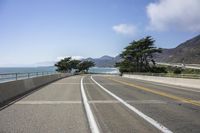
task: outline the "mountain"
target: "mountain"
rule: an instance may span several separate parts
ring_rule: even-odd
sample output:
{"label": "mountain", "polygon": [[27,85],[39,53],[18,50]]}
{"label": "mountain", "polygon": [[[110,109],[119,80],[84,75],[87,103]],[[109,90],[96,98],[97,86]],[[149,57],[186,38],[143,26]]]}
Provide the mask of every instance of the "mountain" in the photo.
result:
{"label": "mountain", "polygon": [[[200,64],[200,35],[199,35],[195,37],[183,43],[182,43],[175,48],[169,49],[163,49],[163,52],[159,54],[156,54],[155,57],[156,62],[169,63],[177,63],[196,64]],[[99,58],[91,58],[82,59],[83,61],[86,60],[92,61],[94,62],[96,67],[114,67],[115,63],[120,61],[121,59],[119,55],[115,57],[107,56],[109,55],[105,55]],[[51,66],[56,63],[52,61],[53,62],[41,62],[36,65],[38,66]]]}
{"label": "mountain", "polygon": [[200,35],[197,36],[191,39],[186,41],[187,42],[182,43],[175,48],[169,49],[163,49],[163,52],[161,54],[157,54],[155,59],[157,62],[174,63],[178,63],[195,64],[200,64]]}
{"label": "mountain", "polygon": [[105,55],[99,58],[87,58],[82,60],[86,60],[93,61],[94,62],[96,67],[114,67],[115,63],[118,61],[118,56],[114,57],[108,56],[109,55]]}
{"label": "mountain", "polygon": [[[176,47],[171,49],[163,49],[163,52],[155,55],[155,60],[156,62],[169,63],[177,63],[194,64],[200,64],[200,35],[199,35],[195,37],[182,43]],[[114,67],[115,63],[120,61],[120,59],[121,59],[119,55],[115,57],[113,57],[105,55],[99,58],[88,58],[84,60],[90,60],[94,62],[95,62],[96,66],[99,67]]]}
{"label": "mountain", "polygon": [[100,56],[99,60],[113,60],[115,58],[107,55],[105,55],[101,57]]}

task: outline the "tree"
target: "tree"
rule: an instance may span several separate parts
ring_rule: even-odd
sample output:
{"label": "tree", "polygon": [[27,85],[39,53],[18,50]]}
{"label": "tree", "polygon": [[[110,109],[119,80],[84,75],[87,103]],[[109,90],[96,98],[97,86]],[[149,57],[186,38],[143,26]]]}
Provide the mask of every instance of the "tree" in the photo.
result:
{"label": "tree", "polygon": [[67,57],[67,58],[62,59],[54,65],[57,67],[56,71],[63,72],[68,72],[72,69],[71,68],[69,63],[71,59],[71,57]]}
{"label": "tree", "polygon": [[135,64],[127,60],[123,60],[122,62],[119,62],[115,64],[115,67],[119,67],[119,70],[121,73],[126,72],[133,72],[135,68]]}
{"label": "tree", "polygon": [[71,70],[72,69],[78,69],[78,64],[82,61],[78,60],[74,60],[76,59],[72,60],[69,62]]}
{"label": "tree", "polygon": [[129,46],[125,47],[123,52],[120,55],[123,60],[122,62],[116,64],[116,66],[118,66],[120,68],[121,72],[146,72],[151,71],[151,63],[154,67],[155,66],[155,62],[153,58],[153,56],[155,53],[159,53],[163,50],[154,46],[155,40],[151,39],[153,38],[149,36],[146,37],[141,39],[137,41],[134,41],[129,44]]}
{"label": "tree", "polygon": [[79,72],[84,71],[88,72],[89,68],[95,66],[94,62],[90,61],[83,61],[79,63],[77,67],[79,70]]}
{"label": "tree", "polygon": [[56,71],[63,72],[71,72],[73,68],[74,69],[78,69],[79,73],[80,71],[84,71],[88,72],[89,68],[95,66],[94,62],[90,61],[82,61],[82,62],[79,60],[72,60],[71,57],[67,57],[67,58],[62,59],[54,65],[57,67]]}
{"label": "tree", "polygon": [[62,59],[54,65],[58,68],[57,69],[56,71],[63,72],[71,72],[72,69],[77,69],[78,64],[82,61],[78,60],[72,60],[71,57],[67,57],[67,58]]}

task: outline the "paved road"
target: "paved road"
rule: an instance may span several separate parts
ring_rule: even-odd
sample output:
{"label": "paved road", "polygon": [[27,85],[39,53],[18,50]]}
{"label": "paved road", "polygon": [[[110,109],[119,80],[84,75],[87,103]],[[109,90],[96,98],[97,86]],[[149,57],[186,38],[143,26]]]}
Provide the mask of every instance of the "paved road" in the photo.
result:
{"label": "paved road", "polygon": [[117,76],[106,76],[92,75],[83,75],[81,76],[73,76],[55,82],[41,88],[20,100],[0,111],[0,133],[11,133],[16,132],[25,133],[29,132],[30,133],[53,133],[57,132],[62,133],[81,133],[87,132],[120,133],[130,133],[134,132],[138,133],[161,132],[190,133],[188,132],[200,133],[200,90],[196,89],[180,87],[130,79]]}

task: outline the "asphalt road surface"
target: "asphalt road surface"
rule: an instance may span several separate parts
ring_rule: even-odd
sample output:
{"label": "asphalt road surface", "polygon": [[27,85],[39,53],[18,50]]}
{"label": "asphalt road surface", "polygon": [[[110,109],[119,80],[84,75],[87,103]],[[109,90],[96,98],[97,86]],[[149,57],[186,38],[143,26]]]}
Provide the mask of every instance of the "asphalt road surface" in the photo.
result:
{"label": "asphalt road surface", "polygon": [[161,132],[168,133],[172,132],[177,133],[200,133],[200,89],[187,88],[163,84],[130,79],[117,76],[89,75],[82,75],[78,76],[74,76],[62,79],[40,88],[33,92],[16,101],[12,104],[0,110],[0,133],[91,133],[89,132],[98,133],[154,133]]}

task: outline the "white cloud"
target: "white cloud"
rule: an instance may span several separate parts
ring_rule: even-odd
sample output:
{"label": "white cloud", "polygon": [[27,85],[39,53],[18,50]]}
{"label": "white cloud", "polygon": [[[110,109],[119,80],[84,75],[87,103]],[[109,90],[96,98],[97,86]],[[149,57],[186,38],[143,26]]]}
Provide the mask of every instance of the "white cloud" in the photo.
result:
{"label": "white cloud", "polygon": [[84,58],[85,57],[79,56],[59,56],[61,57],[57,57],[57,61],[58,61],[65,58],[70,57],[72,57],[72,59],[80,60]]}
{"label": "white cloud", "polygon": [[147,7],[147,14],[150,19],[150,28],[157,30],[167,30],[171,28],[173,28],[186,31],[200,31],[200,0],[159,0],[159,1],[154,3],[150,3]]}
{"label": "white cloud", "polygon": [[137,31],[137,27],[131,24],[118,24],[120,25],[116,25],[111,28],[117,33],[127,35],[135,35]]}

